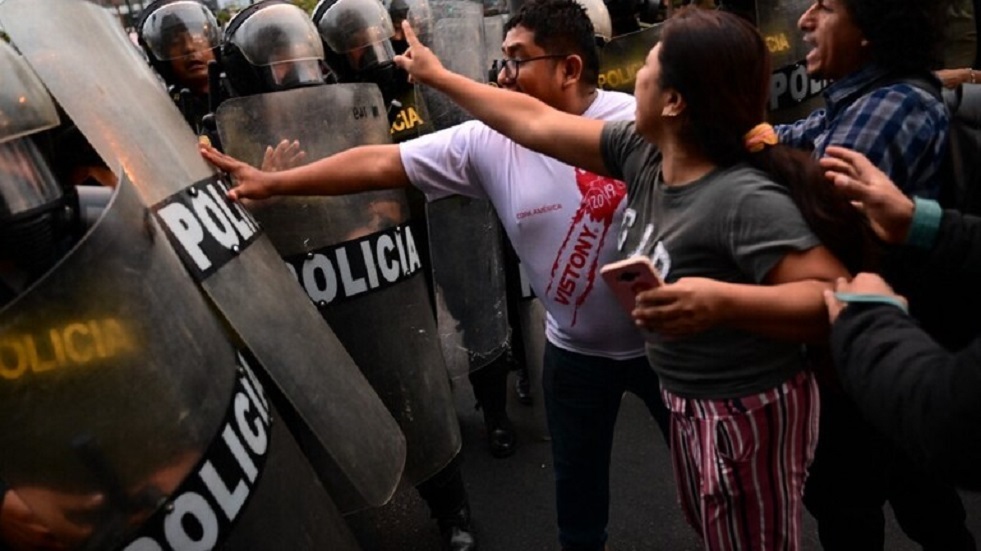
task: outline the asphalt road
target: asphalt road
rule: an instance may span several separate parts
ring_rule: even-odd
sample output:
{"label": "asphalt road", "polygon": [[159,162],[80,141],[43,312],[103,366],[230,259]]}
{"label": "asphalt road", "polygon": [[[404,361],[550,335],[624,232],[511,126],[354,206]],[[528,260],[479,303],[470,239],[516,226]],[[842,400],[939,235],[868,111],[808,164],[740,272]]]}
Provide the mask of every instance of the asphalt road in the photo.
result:
{"label": "asphalt road", "polygon": [[[494,459],[486,451],[482,414],[475,410],[471,387],[465,379],[455,381],[454,391],[463,437],[463,472],[471,503],[480,551],[557,551],[554,499],[550,451],[540,393],[540,380],[535,381],[536,401],[532,407],[518,404],[512,391],[509,396],[509,412],[516,426],[519,440],[516,455],[505,459]],[[611,473],[610,551],[696,551],[700,549],[698,537],[685,522],[677,505],[667,448],[653,421],[640,400],[629,394],[624,399],[615,435]],[[413,488],[401,488],[389,505],[349,517],[349,524],[365,551],[438,551],[440,547],[435,522],[428,518],[428,510]],[[897,527],[891,513],[887,511],[886,549],[890,551],[913,551],[919,549]],[[981,543],[981,494],[963,494],[969,526],[977,540]],[[820,551],[813,519],[805,515],[803,551]]]}

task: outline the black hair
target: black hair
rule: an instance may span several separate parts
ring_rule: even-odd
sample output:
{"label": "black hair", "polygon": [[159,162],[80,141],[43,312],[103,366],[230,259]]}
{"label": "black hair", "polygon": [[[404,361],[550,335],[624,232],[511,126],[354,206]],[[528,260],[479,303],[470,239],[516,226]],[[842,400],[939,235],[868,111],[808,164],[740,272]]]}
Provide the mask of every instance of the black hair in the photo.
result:
{"label": "black hair", "polygon": [[[764,122],[769,89],[770,55],[762,36],[749,22],[739,16],[723,11],[684,7],[667,20],[662,29],[659,57],[661,88],[673,88],[683,97],[687,106],[682,115],[687,123],[681,135],[683,141],[701,152],[719,166],[726,167],[745,162],[765,172],[777,183],[786,188],[812,230],[828,248],[851,271],[873,269],[879,255],[875,238],[865,217],[828,183],[817,161],[806,152],[780,144],[764,147],[760,152],[750,153],[745,147],[744,136],[757,125]],[[715,67],[712,71],[705,71],[706,66]]]}
{"label": "black hair", "polygon": [[594,28],[584,8],[573,0],[533,0],[524,4],[506,23],[504,29],[505,33],[516,27],[521,26],[533,32],[535,44],[541,47],[549,54],[575,54],[581,57],[583,64],[581,79],[584,83],[594,86],[598,85],[599,61]]}
{"label": "black hair", "polygon": [[943,43],[946,18],[946,10],[949,0],[843,0],[846,9],[869,43],[869,48],[874,61],[886,69],[902,72],[922,71],[934,68],[942,58],[941,49]]}

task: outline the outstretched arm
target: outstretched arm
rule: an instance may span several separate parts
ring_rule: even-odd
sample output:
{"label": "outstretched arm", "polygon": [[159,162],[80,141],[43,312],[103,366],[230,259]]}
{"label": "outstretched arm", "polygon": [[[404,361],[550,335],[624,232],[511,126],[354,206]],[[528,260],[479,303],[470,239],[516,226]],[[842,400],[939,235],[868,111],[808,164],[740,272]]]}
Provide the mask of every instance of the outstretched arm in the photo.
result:
{"label": "outstretched arm", "polygon": [[228,194],[231,199],[261,199],[276,195],[340,195],[374,190],[407,187],[410,183],[402,162],[398,145],[369,145],[349,149],[306,165],[282,171],[266,172],[220,152],[209,145],[202,144],[199,148],[203,157],[218,168],[228,173],[232,178],[234,186]]}
{"label": "outstretched arm", "polygon": [[430,49],[422,45],[407,22],[402,23],[410,47],[404,55],[396,56],[395,62],[409,73],[412,79],[441,91],[478,119],[521,145],[548,155],[568,164],[602,175],[610,175],[603,160],[599,143],[604,122],[559,111],[528,95],[482,84],[445,69]]}

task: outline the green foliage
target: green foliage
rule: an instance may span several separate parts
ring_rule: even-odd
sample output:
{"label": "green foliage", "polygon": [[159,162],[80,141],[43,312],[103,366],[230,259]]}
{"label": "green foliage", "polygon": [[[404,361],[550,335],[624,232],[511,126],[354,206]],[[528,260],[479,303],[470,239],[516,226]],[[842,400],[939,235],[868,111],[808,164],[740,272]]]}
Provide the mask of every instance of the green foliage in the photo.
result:
{"label": "green foliage", "polygon": [[315,7],[319,0],[291,0],[292,3],[300,7],[308,13],[312,13]]}
{"label": "green foliage", "polygon": [[218,21],[219,25],[223,27],[232,17],[234,13],[231,9],[227,8],[223,8],[216,11],[215,14],[216,20]]}

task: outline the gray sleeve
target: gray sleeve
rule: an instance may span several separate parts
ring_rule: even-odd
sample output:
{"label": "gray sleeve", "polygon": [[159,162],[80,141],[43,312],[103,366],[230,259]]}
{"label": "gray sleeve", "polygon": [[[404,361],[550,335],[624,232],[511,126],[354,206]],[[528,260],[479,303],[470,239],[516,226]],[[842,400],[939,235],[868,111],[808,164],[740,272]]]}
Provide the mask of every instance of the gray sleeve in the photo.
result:
{"label": "gray sleeve", "polygon": [[727,245],[734,261],[744,273],[751,275],[756,283],[762,283],[766,276],[783,257],[791,252],[808,250],[820,244],[786,190],[778,184],[764,180],[741,186],[741,192],[731,203],[723,235],[729,240]]}
{"label": "gray sleeve", "polygon": [[604,124],[601,136],[600,148],[604,163],[611,176],[620,180],[625,180],[624,173],[624,168],[629,155],[634,148],[629,144],[635,136],[633,121],[612,121]]}

